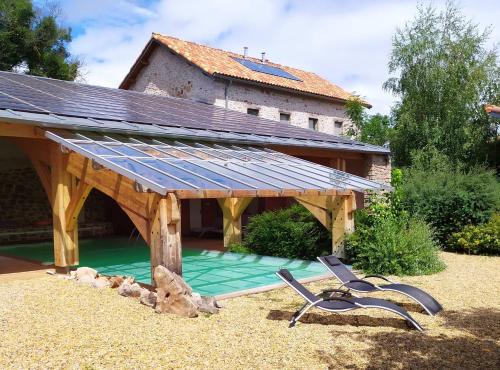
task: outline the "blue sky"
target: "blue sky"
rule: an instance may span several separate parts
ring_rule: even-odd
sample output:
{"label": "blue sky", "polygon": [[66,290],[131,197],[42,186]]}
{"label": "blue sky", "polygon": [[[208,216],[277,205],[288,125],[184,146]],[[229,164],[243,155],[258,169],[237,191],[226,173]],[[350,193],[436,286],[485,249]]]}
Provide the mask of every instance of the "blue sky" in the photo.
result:
{"label": "blue sky", "polygon": [[[388,78],[387,63],[391,47],[391,39],[397,27],[401,27],[415,15],[417,1],[373,0],[310,0],[306,1],[290,0],[215,0],[211,1],[169,0],[60,0],[63,24],[72,27],[74,36],[70,51],[84,59],[85,65],[84,80],[89,83],[113,87],[117,87],[151,36],[153,31],[241,53],[244,46],[248,46],[250,55],[259,57],[261,51],[266,51],[268,58],[275,62],[314,72],[352,92],[360,94],[373,104],[372,112],[388,113],[395,98],[382,89],[382,83]],[[482,27],[493,26],[500,18],[500,7],[498,1],[488,0],[481,1],[461,0],[460,4],[466,14]],[[490,47],[500,39],[500,30],[498,26],[492,31]],[[437,6],[442,8],[444,1],[432,1]]]}

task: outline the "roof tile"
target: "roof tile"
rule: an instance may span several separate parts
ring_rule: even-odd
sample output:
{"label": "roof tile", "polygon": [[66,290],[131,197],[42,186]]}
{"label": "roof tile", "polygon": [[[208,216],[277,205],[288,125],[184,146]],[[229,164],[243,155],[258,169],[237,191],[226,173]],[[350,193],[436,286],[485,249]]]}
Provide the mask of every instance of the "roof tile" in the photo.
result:
{"label": "roof tile", "polygon": [[[232,58],[243,58],[243,55],[195,43],[182,40],[169,36],[153,33],[153,39],[175,52],[200,68],[206,73],[212,75],[221,75],[239,79],[261,83],[273,86],[295,90],[299,92],[307,93],[340,100],[347,100],[353,97],[349,92],[319,76],[314,73],[274,63],[266,60],[265,64],[283,69],[285,71],[301,79],[301,81],[293,80],[264,73],[252,71]],[[258,63],[262,63],[260,59],[248,57],[245,58],[251,61]]]}

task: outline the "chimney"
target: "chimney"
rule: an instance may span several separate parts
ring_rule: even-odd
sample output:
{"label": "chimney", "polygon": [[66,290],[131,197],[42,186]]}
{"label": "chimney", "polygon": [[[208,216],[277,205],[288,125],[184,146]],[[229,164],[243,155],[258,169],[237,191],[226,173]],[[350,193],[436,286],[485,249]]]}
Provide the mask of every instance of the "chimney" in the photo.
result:
{"label": "chimney", "polygon": [[242,49],[244,49],[243,57],[246,59],[248,55],[248,47],[246,46]]}
{"label": "chimney", "polygon": [[267,53],[263,52],[261,54],[261,62],[265,62],[265,58],[266,54]]}

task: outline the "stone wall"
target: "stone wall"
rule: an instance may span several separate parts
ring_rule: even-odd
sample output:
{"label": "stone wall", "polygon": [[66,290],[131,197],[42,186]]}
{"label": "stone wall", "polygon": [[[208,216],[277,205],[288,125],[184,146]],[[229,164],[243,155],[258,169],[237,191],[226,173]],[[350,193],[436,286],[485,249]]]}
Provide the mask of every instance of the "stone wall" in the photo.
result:
{"label": "stone wall", "polygon": [[52,222],[52,215],[51,208],[46,195],[35,171],[29,167],[0,170],[0,176],[1,180],[0,187],[0,228],[24,226],[34,226],[35,223]]}
{"label": "stone wall", "polygon": [[389,155],[372,154],[367,156],[367,160],[365,162],[365,177],[372,180],[386,184],[390,184],[391,180],[391,161]]}
{"label": "stone wall", "polygon": [[[32,167],[18,167],[8,166],[4,164],[0,168],[0,244],[11,242],[23,242],[43,240],[48,240],[52,238],[52,212],[48,199],[36,173]],[[105,195],[94,190],[87,199],[79,219],[79,237],[94,237],[113,234],[113,226],[106,217]]]}
{"label": "stone wall", "polygon": [[[148,65],[144,66],[134,82],[130,87],[131,90],[173,97],[186,98],[211,104],[222,107],[226,107],[226,93],[227,95],[227,108],[245,113],[249,107],[259,109],[259,116],[276,121],[280,121],[280,113],[290,113],[290,124],[308,129],[309,118],[317,118],[319,131],[337,135],[344,134],[354,125],[347,119],[343,105],[326,100],[278,91],[271,89],[243,84],[233,83],[229,85],[224,82],[203,74],[199,68],[192,65],[163,47],[158,47],[149,58]],[[342,123],[341,128],[336,126],[335,122]]]}

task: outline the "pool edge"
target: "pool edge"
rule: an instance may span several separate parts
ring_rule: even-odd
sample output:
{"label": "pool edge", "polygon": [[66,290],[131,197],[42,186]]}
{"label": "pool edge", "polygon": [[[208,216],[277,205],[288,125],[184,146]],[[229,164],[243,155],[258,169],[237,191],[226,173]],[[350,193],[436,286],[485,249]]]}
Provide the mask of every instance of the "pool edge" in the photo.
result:
{"label": "pool edge", "polygon": [[[232,292],[214,296],[215,300],[224,300],[248,295],[261,293],[280,288],[288,286],[284,283],[278,283],[270,285]],[[330,274],[325,274],[321,275],[297,280],[303,284],[318,281],[329,279],[332,277]]]}

